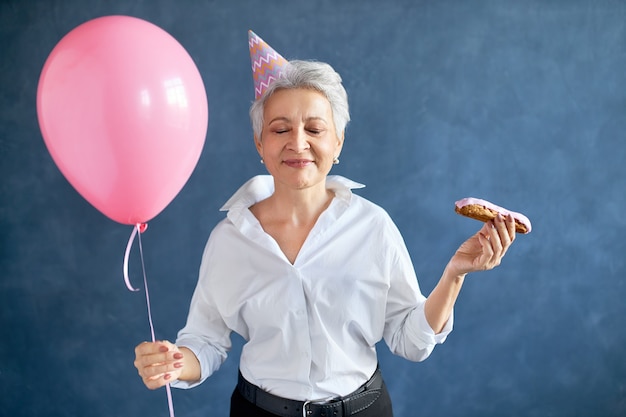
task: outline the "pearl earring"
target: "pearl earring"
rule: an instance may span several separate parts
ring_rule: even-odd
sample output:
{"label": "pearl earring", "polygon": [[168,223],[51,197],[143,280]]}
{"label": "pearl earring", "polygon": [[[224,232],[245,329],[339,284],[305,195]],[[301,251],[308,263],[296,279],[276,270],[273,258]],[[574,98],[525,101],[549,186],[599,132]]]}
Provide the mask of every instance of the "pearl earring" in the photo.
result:
{"label": "pearl earring", "polygon": [[337,165],[338,163],[339,165],[339,161],[338,157],[335,157],[333,160],[333,164]]}

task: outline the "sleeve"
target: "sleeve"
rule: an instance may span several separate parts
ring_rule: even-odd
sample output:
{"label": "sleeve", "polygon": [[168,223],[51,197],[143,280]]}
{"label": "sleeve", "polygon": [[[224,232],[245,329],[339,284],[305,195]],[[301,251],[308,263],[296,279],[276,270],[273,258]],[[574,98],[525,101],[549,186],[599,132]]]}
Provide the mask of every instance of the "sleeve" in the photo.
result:
{"label": "sleeve", "polygon": [[412,361],[423,361],[431,354],[435,346],[444,342],[453,327],[453,312],[442,332],[436,335],[425,317],[424,308],[426,298],[420,290],[413,264],[401,234],[390,218],[386,230],[386,246],[387,272],[390,278],[386,310],[384,337],[385,341],[392,353]]}
{"label": "sleeve", "polygon": [[232,345],[230,337],[231,331],[227,326],[221,316],[214,301],[210,283],[212,282],[211,267],[218,260],[213,259],[211,246],[214,239],[213,233],[205,248],[200,268],[198,282],[193,294],[186,324],[178,333],[175,345],[189,348],[196,356],[199,361],[201,369],[201,379],[193,383],[185,381],[174,381],[171,386],[185,389],[197,386],[216,371],[225,360]]}

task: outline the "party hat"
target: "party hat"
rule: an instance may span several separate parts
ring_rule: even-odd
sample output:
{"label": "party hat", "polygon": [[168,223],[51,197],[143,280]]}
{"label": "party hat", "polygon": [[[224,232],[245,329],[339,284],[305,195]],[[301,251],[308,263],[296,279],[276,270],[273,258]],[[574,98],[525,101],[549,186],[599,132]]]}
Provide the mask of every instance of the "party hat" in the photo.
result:
{"label": "party hat", "polygon": [[264,41],[249,29],[249,46],[252,68],[255,90],[255,100],[259,98],[272,82],[278,78],[288,63],[286,59],[279,54]]}

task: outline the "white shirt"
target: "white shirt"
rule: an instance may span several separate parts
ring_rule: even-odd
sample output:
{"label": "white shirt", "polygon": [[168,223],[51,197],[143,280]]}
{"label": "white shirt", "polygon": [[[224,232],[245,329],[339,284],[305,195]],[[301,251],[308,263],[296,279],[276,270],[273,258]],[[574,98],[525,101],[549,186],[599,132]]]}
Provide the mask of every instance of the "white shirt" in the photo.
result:
{"label": "white shirt", "polygon": [[191,384],[177,380],[172,386],[187,388],[197,385],[218,369],[231,346],[230,334],[233,330],[246,340],[240,359],[240,371],[248,381],[275,395],[296,400],[312,400],[346,395],[367,381],[377,367],[375,344],[383,338],[393,353],[414,361],[421,361],[428,357],[437,343],[442,343],[452,328],[453,317],[449,319],[443,332],[436,335],[426,320],[423,309],[425,298],[421,293],[406,246],[395,224],[382,208],[351,192],[351,188],[360,188],[364,186],[339,176],[328,176],[327,187],[336,193],[328,208],[322,213],[303,245],[294,263],[290,263],[274,239],[265,232],[249,207],[273,194],[273,178],[268,175],[253,177],[237,191],[223,207],[228,215],[212,231],[204,252],[197,286],[192,298],[186,326],[180,330],[176,343],[192,350],[201,364],[201,381]]}

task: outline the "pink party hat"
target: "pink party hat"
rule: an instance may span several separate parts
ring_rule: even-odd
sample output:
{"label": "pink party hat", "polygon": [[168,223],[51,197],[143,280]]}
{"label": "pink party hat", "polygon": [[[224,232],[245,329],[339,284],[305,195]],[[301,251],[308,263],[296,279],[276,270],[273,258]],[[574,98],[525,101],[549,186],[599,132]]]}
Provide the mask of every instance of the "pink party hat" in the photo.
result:
{"label": "pink party hat", "polygon": [[279,54],[264,41],[249,29],[249,46],[252,68],[255,90],[255,100],[259,98],[271,83],[279,77],[288,63],[286,59]]}

